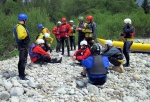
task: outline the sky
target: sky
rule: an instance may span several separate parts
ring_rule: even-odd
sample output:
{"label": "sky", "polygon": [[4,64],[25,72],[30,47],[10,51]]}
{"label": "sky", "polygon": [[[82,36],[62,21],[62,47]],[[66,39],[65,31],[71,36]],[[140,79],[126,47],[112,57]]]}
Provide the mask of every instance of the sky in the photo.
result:
{"label": "sky", "polygon": [[[142,4],[144,0],[136,0],[136,2],[139,6],[140,5]],[[150,0],[148,0],[149,1],[150,3]]]}

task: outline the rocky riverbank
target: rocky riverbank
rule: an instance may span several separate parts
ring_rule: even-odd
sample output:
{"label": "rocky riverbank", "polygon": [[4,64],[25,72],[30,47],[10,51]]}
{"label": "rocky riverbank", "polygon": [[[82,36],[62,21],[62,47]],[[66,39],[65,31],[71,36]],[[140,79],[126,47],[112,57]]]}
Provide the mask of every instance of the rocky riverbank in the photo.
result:
{"label": "rocky riverbank", "polygon": [[[82,78],[79,73],[82,71],[82,67],[74,63],[71,59],[71,57],[63,56],[62,64],[46,64],[41,66],[36,64],[30,64],[30,60],[28,57],[28,64],[26,70],[28,81],[23,81],[18,78],[18,69],[17,71],[18,56],[12,58],[7,60],[1,61],[0,62],[0,101],[3,102],[150,102],[150,54],[134,53],[130,53],[131,59],[131,67],[125,68],[125,73],[119,73],[109,69],[108,79],[106,83],[102,86],[96,86],[88,84],[84,87],[78,87],[76,83],[83,84],[80,80],[87,82],[86,78]],[[59,54],[54,52],[53,51],[52,56],[59,58]]]}

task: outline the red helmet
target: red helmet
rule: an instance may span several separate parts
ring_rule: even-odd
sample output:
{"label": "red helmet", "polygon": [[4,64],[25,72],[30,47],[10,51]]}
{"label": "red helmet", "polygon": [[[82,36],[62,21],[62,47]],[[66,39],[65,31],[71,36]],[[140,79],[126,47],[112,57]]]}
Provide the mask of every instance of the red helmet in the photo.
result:
{"label": "red helmet", "polygon": [[86,17],[86,20],[89,21],[93,20],[93,17],[90,15]]}
{"label": "red helmet", "polygon": [[62,22],[65,22],[66,20],[65,16],[64,18],[61,19]]}

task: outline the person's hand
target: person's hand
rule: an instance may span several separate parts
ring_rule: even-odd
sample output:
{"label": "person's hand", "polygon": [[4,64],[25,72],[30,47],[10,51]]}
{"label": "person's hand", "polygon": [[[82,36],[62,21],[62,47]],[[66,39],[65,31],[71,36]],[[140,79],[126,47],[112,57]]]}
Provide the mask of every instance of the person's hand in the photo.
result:
{"label": "person's hand", "polygon": [[94,40],[91,40],[91,43],[94,43]]}
{"label": "person's hand", "polygon": [[78,28],[78,30],[82,30],[82,28]]}
{"label": "person's hand", "polygon": [[51,43],[47,44],[50,48],[50,44]]}
{"label": "person's hand", "polygon": [[76,60],[76,56],[73,56],[72,59],[74,62]]}

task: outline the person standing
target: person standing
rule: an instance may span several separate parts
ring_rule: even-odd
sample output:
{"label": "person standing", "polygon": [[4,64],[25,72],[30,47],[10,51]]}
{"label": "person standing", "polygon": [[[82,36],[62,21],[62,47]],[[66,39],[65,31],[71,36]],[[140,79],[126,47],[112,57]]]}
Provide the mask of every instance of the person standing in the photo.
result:
{"label": "person standing", "polygon": [[130,58],[129,54],[130,48],[133,42],[133,38],[135,33],[135,29],[132,25],[132,22],[130,18],[128,18],[124,19],[124,21],[125,25],[123,29],[123,33],[120,35],[124,37],[123,53],[125,55],[126,61],[126,63],[122,66],[126,67],[129,67],[130,65]]}
{"label": "person standing", "polygon": [[71,27],[71,34],[69,35],[70,45],[71,50],[73,50],[73,46],[74,48],[74,50],[76,50],[75,37],[76,33],[75,35],[76,31],[76,26],[72,24],[75,22],[72,20],[70,20],[69,23]]}
{"label": "person standing", "polygon": [[78,26],[76,30],[78,31],[78,50],[81,48],[80,43],[81,41],[85,39],[85,34],[82,30],[84,27],[84,18],[81,16],[78,18],[79,22]]}
{"label": "person standing", "polygon": [[30,40],[29,36],[29,32],[25,25],[25,23],[28,19],[28,16],[25,14],[22,13],[18,15],[18,17],[19,23],[14,27],[13,31],[15,39],[18,45],[19,57],[18,67],[19,77],[21,80],[28,80],[25,76],[25,68],[27,61],[28,51],[28,47]]}
{"label": "person standing", "polygon": [[60,52],[61,41],[60,34],[60,27],[61,23],[62,22],[58,21],[57,26],[54,27],[52,31],[52,32],[55,36],[57,42],[56,51],[56,52]]}
{"label": "person standing", "polygon": [[64,55],[64,41],[66,44],[67,48],[68,56],[70,56],[69,44],[68,40],[68,36],[69,36],[71,32],[71,28],[70,25],[65,21],[67,20],[64,16],[61,20],[62,23],[60,27],[60,34],[61,38],[62,50],[62,55]]}
{"label": "person standing", "polygon": [[87,41],[90,47],[91,46],[93,45],[96,38],[97,28],[96,29],[96,24],[93,20],[93,16],[90,15],[86,17],[86,19],[88,22],[84,24],[84,27],[83,31],[85,34],[85,38]]}

